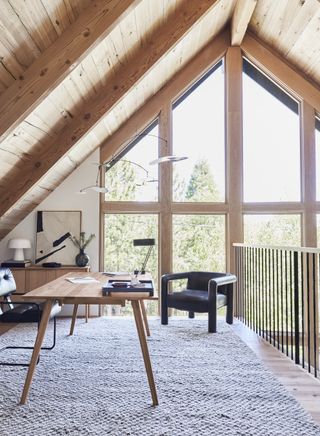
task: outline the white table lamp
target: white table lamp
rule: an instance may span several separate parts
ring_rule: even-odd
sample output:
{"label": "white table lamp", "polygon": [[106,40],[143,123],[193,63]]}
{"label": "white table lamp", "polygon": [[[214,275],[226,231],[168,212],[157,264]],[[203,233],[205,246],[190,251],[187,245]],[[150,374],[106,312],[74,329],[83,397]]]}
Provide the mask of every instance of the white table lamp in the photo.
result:
{"label": "white table lamp", "polygon": [[13,258],[13,260],[18,261],[23,261],[24,259],[24,254],[23,249],[27,248],[31,248],[30,240],[21,238],[16,238],[14,239],[10,239],[8,243],[8,248],[14,249],[15,250]]}

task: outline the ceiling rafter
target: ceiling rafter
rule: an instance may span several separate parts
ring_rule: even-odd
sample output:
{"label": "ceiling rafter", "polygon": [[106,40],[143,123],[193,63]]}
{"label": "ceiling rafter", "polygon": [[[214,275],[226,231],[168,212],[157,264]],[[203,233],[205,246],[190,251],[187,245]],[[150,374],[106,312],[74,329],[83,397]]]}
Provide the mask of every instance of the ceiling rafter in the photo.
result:
{"label": "ceiling rafter", "polygon": [[0,142],[7,138],[17,125],[30,114],[35,107],[42,102],[49,93],[62,82],[65,77],[96,47],[99,42],[106,37],[125,15],[131,11],[141,0],[97,0],[82,13],[78,20],[74,23],[37,59],[32,64],[0,97]]}
{"label": "ceiling rafter", "polygon": [[19,199],[23,195],[39,182],[49,169],[53,166],[85,135],[93,128],[101,118],[109,112],[120,99],[124,97],[133,86],[170,50],[174,47],[177,43],[198,20],[217,4],[219,0],[199,0],[195,2],[185,0],[177,10],[172,14],[161,28],[155,30],[148,40],[149,48],[143,47],[139,48],[133,60],[127,65],[122,66],[114,79],[106,84],[97,97],[87,104],[83,111],[67,126],[63,128],[58,138],[54,138],[32,159],[24,161],[24,169],[17,174],[13,172],[8,176],[5,186],[1,186],[0,191],[1,202],[0,211],[0,217],[11,208]]}
{"label": "ceiling rafter", "polygon": [[231,22],[231,46],[240,46],[241,44],[252,16],[255,8],[257,4],[257,0],[237,0]]}
{"label": "ceiling rafter", "polygon": [[298,71],[297,68],[284,61],[281,57],[249,32],[247,32],[243,41],[241,48],[246,57],[250,60],[263,71],[272,79],[282,87],[297,98],[301,100],[305,100],[318,112],[320,112],[320,87],[313,83],[308,79],[304,77],[303,73]]}

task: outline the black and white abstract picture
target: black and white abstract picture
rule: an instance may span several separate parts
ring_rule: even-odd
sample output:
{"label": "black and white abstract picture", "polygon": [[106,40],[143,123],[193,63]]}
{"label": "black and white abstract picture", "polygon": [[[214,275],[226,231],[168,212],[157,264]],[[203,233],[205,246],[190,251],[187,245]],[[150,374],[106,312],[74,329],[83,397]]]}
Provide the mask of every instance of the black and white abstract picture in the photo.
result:
{"label": "black and white abstract picture", "polygon": [[79,238],[81,229],[81,211],[37,211],[37,226],[36,249],[36,258],[35,263],[40,264],[50,262],[55,262],[60,263],[63,265],[75,265],[75,258],[79,251],[79,250],[68,237],[71,235]]}

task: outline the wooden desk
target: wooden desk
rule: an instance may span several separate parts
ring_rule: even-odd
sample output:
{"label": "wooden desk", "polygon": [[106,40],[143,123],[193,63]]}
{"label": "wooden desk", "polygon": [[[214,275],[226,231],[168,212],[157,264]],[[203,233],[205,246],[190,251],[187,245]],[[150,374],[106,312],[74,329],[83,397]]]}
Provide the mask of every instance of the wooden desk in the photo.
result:
{"label": "wooden desk", "polygon": [[74,284],[67,281],[65,278],[74,276],[74,274],[70,273],[23,295],[23,300],[44,300],[45,302],[41,320],[25,382],[20,402],[25,405],[43,340],[47,327],[53,303],[58,300],[60,304],[71,304],[75,305],[82,304],[108,304],[125,306],[126,302],[130,301],[133,309],[134,317],[143,357],[147,376],[151,394],[153,407],[158,405],[157,395],[147,343],[143,323],[142,311],[140,302],[146,299],[151,299],[144,293],[123,293],[113,296],[102,296],[102,285],[109,279],[101,273],[81,273],[76,276],[90,276],[99,281],[99,283],[81,284]]}

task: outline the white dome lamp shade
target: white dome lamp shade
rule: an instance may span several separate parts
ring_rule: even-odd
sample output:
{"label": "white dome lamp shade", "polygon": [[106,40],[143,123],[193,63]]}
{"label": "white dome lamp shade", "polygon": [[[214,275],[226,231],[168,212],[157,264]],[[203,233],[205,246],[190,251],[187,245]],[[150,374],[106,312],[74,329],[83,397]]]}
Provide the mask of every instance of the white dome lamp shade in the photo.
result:
{"label": "white dome lamp shade", "polygon": [[149,162],[149,165],[153,165],[160,164],[167,162],[176,162],[184,160],[189,158],[186,156],[179,156],[172,155],[168,156],[164,156]]}
{"label": "white dome lamp shade", "polygon": [[107,193],[109,190],[105,186],[101,186],[99,182],[100,182],[100,178],[101,170],[104,165],[105,164],[98,164],[98,168],[95,185],[91,185],[81,189],[78,192],[78,194],[86,194],[87,190],[92,190],[99,193]]}
{"label": "white dome lamp shade", "polygon": [[31,245],[30,240],[21,238],[13,238],[15,239],[10,239],[8,243],[8,248],[13,249],[15,250],[13,256],[13,260],[18,261],[23,261],[24,259],[24,254],[23,250],[27,248],[31,248]]}

